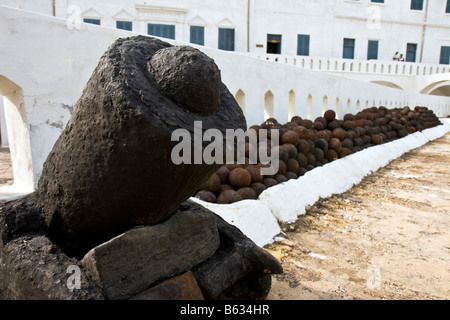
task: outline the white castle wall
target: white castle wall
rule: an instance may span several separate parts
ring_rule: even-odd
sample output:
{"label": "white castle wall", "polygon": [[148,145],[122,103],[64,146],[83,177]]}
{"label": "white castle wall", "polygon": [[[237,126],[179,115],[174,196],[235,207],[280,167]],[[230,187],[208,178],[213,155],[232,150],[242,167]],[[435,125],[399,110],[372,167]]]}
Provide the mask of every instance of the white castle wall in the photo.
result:
{"label": "white castle wall", "polygon": [[[137,35],[130,32],[102,26],[97,26],[83,23],[79,29],[68,29],[66,19],[56,18],[0,5],[0,92],[4,97],[11,153],[13,157],[13,166],[16,185],[25,186],[30,190],[36,186],[45,160],[68,120],[72,110],[101,55],[117,38]],[[337,110],[340,116],[348,112],[355,112],[364,108],[392,102],[396,106],[439,105],[443,116],[449,115],[450,99],[445,97],[423,95],[372,84],[322,72],[264,60],[244,54],[226,52],[206,47],[198,47],[214,59],[221,70],[223,81],[234,95],[238,93],[238,101],[244,106],[248,125],[259,124],[270,115],[281,121],[286,121],[293,115],[314,118],[321,115],[328,108]],[[170,41],[179,45],[186,43]]]}

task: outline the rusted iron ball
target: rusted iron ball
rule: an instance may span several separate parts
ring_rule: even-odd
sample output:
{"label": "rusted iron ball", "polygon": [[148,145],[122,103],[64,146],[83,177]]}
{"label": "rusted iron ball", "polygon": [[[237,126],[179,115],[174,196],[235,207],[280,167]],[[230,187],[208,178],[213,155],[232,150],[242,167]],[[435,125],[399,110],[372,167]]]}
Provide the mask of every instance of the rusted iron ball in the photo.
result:
{"label": "rusted iron ball", "polygon": [[306,155],[310,153],[310,146],[307,140],[301,139],[297,145],[297,150],[298,152],[303,154]]}
{"label": "rusted iron ball", "polygon": [[293,180],[298,179],[298,175],[296,173],[289,171],[286,174],[286,178],[289,180]]}
{"label": "rusted iron ball", "polygon": [[283,145],[283,148],[287,150],[288,154],[288,158],[295,158],[298,152],[296,145],[288,143]]}
{"label": "rusted iron ball", "polygon": [[233,190],[229,190],[225,191],[218,196],[217,201],[218,204],[231,204],[243,200],[243,199],[240,194]]}
{"label": "rusted iron ball", "polygon": [[216,172],[216,174],[219,176],[221,184],[224,184],[228,182],[228,178],[230,171],[225,165],[222,165]]}
{"label": "rusted iron ball", "polygon": [[332,149],[329,149],[324,155],[326,160],[329,160],[327,161],[331,162],[335,160],[338,159],[339,155],[337,154],[339,153]]}
{"label": "rusted iron ball", "polygon": [[265,178],[263,182],[266,187],[269,188],[279,184],[279,182],[273,178]]}
{"label": "rusted iron ball", "polygon": [[302,126],[308,129],[312,129],[313,128],[313,124],[315,124],[311,121],[313,120],[305,119],[300,122],[300,126]]}
{"label": "rusted iron ball", "polygon": [[217,199],[214,193],[210,191],[205,190],[201,190],[194,196],[197,198],[203,201],[212,203],[216,203]]}
{"label": "rusted iron ball", "polygon": [[311,153],[307,155],[308,163],[308,165],[307,168],[309,165],[314,166],[316,163],[316,159],[313,153]]}
{"label": "rusted iron ball", "polygon": [[332,121],[327,124],[327,130],[328,128],[331,132],[332,131],[336,129],[341,127],[341,125],[340,121],[339,121],[335,119],[335,120]]}
{"label": "rusted iron ball", "polygon": [[348,131],[348,130],[352,130],[355,129],[356,126],[354,121],[344,121],[343,126],[344,129]]}
{"label": "rusted iron ball", "polygon": [[255,200],[259,197],[258,196],[255,191],[255,190],[250,187],[243,187],[245,188],[241,188],[236,191],[242,198],[244,200],[248,199]]}
{"label": "rusted iron ball", "polygon": [[374,134],[376,135],[372,135],[371,140],[373,144],[378,145],[382,144],[383,142],[383,137],[379,134]]}
{"label": "rusted iron ball", "polygon": [[242,168],[236,168],[231,171],[229,175],[229,181],[230,185],[237,189],[250,186],[252,179],[251,175],[246,169]]}
{"label": "rusted iron ball", "polygon": [[346,120],[347,121],[351,121],[355,120],[355,116],[353,114],[347,113],[349,114],[345,114],[343,119],[345,123]]}
{"label": "rusted iron ball", "polygon": [[308,164],[308,160],[306,156],[302,153],[298,153],[296,159],[298,163],[300,168],[305,168]]}
{"label": "rusted iron ball", "polygon": [[345,139],[345,130],[341,128],[337,128],[335,129],[334,129],[332,133],[333,137],[338,139],[342,141]]}
{"label": "rusted iron ball", "polygon": [[335,111],[331,110],[327,110],[324,114],[324,118],[328,121],[326,122],[330,122],[336,119],[336,115]]}
{"label": "rusted iron ball", "polygon": [[301,139],[307,139],[308,135],[308,129],[306,127],[302,126],[298,126],[293,129],[298,135],[300,140]]}
{"label": "rusted iron ball", "polygon": [[324,152],[323,150],[319,148],[315,148],[314,151],[314,156],[316,160],[316,164],[318,162],[322,163],[322,162],[324,159]]}
{"label": "rusted iron ball", "polygon": [[353,143],[352,139],[346,138],[346,140],[345,138],[343,142],[342,140],[342,148],[346,148],[351,150],[353,147]]}
{"label": "rusted iron ball", "polygon": [[285,162],[281,160],[278,160],[278,174],[280,174],[285,175],[287,171],[287,167]]}
{"label": "rusted iron ball", "polygon": [[331,131],[326,129],[321,131],[320,130],[317,134],[317,136],[319,139],[323,139],[327,141],[327,142],[331,139],[332,135]]}
{"label": "rusted iron ball", "polygon": [[251,165],[246,167],[246,170],[250,173],[251,177],[251,183],[262,183],[264,178],[261,174],[261,169],[259,166],[255,165]]}
{"label": "rusted iron ball", "polygon": [[324,152],[328,150],[329,146],[328,142],[324,139],[318,139],[316,143],[316,147],[321,149]]}
{"label": "rusted iron ball", "polygon": [[339,158],[343,158],[351,154],[352,153],[352,149],[348,148],[342,148],[340,152],[339,153]]}
{"label": "rusted iron ball", "polygon": [[293,118],[292,116],[291,122],[295,122],[299,125],[300,125],[302,120],[304,120],[299,116],[294,116]]}
{"label": "rusted iron ball", "polygon": [[215,194],[219,195],[225,191],[230,190],[234,190],[232,186],[227,183],[225,184],[221,184],[220,188],[218,192]]}
{"label": "rusted iron ball", "polygon": [[342,148],[342,144],[340,140],[336,138],[331,138],[329,142],[329,149],[331,149],[337,152],[338,153],[340,152]]}
{"label": "rusted iron ball", "polygon": [[221,181],[220,176],[215,173],[208,178],[208,179],[200,188],[200,190],[204,190],[212,192],[216,192],[220,189]]}
{"label": "rusted iron ball", "polygon": [[264,183],[253,183],[251,186],[251,187],[255,192],[257,195],[258,196],[264,191],[268,188],[267,187]]}
{"label": "rusted iron ball", "polygon": [[287,161],[289,157],[289,152],[286,147],[282,146],[278,146],[273,148],[272,151],[273,153],[274,151],[278,152],[279,158],[281,160],[285,162],[287,162]]}
{"label": "rusted iron ball", "polygon": [[285,175],[281,174],[276,174],[274,178],[278,183],[282,183],[288,181],[287,177]]}
{"label": "rusted iron ball", "polygon": [[298,161],[296,159],[290,158],[286,164],[287,166],[287,172],[292,172],[296,174],[298,174],[300,167]]}
{"label": "rusted iron ball", "polygon": [[298,176],[300,177],[304,175],[308,172],[307,168],[300,168]]}

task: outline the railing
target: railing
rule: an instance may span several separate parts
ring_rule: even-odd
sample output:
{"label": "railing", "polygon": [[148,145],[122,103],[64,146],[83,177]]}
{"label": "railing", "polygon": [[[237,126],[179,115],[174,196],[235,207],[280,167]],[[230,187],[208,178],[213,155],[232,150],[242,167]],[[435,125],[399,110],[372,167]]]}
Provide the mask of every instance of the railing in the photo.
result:
{"label": "railing", "polygon": [[328,58],[319,57],[297,56],[278,55],[271,54],[256,56],[261,59],[282,63],[308,69],[331,72],[348,72],[393,75],[420,76],[446,73],[450,73],[450,65],[427,64],[406,62],[373,60],[358,60],[350,59]]}

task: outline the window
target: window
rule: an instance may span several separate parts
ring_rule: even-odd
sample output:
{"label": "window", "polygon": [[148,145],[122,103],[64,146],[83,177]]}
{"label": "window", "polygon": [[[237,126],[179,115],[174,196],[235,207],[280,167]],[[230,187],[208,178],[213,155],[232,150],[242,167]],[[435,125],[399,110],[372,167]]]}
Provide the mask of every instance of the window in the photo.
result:
{"label": "window", "polygon": [[379,41],[373,40],[369,40],[368,43],[368,50],[367,59],[369,60],[373,60],[371,59],[377,60],[378,58],[378,53]]}
{"label": "window", "polygon": [[100,20],[98,19],[93,19],[85,18],[87,19],[83,19],[83,22],[97,25],[100,25]]}
{"label": "window", "polygon": [[343,51],[343,58],[346,59],[354,59],[355,40],[356,39],[352,39],[344,38]]}
{"label": "window", "polygon": [[407,44],[406,57],[406,61],[409,62],[416,62],[416,58],[417,44],[409,43]]}
{"label": "window", "polygon": [[371,0],[372,3],[384,3],[384,0]]}
{"label": "window", "polygon": [[132,31],[132,22],[128,21],[116,21],[116,28],[119,29],[130,31]]}
{"label": "window", "polygon": [[148,23],[148,34],[151,35],[159,37],[166,38],[174,40],[175,38],[175,25],[155,24]]}
{"label": "window", "polygon": [[446,11],[444,12],[449,13],[450,13],[450,0],[447,0]]}
{"label": "window", "polygon": [[438,63],[449,65],[450,63],[450,47],[448,46],[443,46],[441,47],[440,62]]}
{"label": "window", "polygon": [[411,10],[423,10],[423,0],[411,0]]}
{"label": "window", "polygon": [[191,26],[190,29],[190,43],[196,44],[199,45],[204,45],[204,27],[200,26]]}
{"label": "window", "polygon": [[222,50],[233,51],[235,50],[235,31],[234,29],[224,28],[219,28],[219,43],[218,48]]}
{"label": "window", "polygon": [[280,35],[267,34],[267,53],[272,54],[281,54],[281,50],[282,36]]}
{"label": "window", "polygon": [[310,35],[299,34],[298,37],[297,55],[304,56],[309,56],[310,52]]}

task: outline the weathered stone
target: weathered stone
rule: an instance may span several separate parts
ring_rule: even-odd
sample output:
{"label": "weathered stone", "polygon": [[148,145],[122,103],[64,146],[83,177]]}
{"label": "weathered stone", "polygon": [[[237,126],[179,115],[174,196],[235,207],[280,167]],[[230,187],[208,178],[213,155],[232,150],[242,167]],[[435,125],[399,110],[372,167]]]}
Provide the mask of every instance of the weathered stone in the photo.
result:
{"label": "weathered stone", "polygon": [[[17,300],[17,299],[36,300],[94,300],[104,299],[100,291],[82,269],[77,260],[68,257],[55,246],[47,237],[41,236],[35,237],[24,237],[18,238],[9,242],[2,248],[3,253],[0,265],[0,291],[2,296],[6,299]],[[76,285],[75,281],[79,274],[80,288],[68,287],[68,282]]]}
{"label": "weathered stone", "polygon": [[157,282],[184,272],[211,257],[219,246],[220,241],[214,216],[201,210],[195,211],[179,211],[163,223],[154,226],[134,228],[96,247],[87,253],[81,264],[86,268],[108,299],[126,299],[144,290]]}
{"label": "weathered stone", "polygon": [[[172,149],[180,142],[171,140],[174,129],[186,129],[191,135],[191,144],[194,144],[194,121],[202,121],[202,130],[217,129],[225,135],[227,129],[246,129],[246,121],[241,109],[232,95],[221,81],[219,71],[212,60],[198,50],[184,47],[174,47],[167,43],[150,37],[138,36],[117,40],[101,58],[75,107],[72,116],[45,162],[37,190],[37,204],[43,211],[50,235],[55,242],[73,249],[71,254],[81,258],[88,250],[137,225],[153,225],[165,220],[175,212],[179,204],[195,194],[200,186],[219,168],[221,164],[186,164],[176,165],[171,158]],[[204,142],[203,148],[210,143]]]}
{"label": "weathered stone", "polygon": [[204,300],[201,290],[198,285],[196,280],[191,271],[187,271],[187,272],[179,276],[172,278],[161,283],[153,287],[142,292],[131,298],[131,300]]}
{"label": "weathered stone", "polygon": [[218,216],[214,214],[221,239],[221,244],[219,248],[212,257],[203,263],[196,266],[192,270],[203,293],[204,299],[264,299],[269,292],[271,284],[271,274],[279,274],[283,272],[281,264],[271,255],[245,236],[240,230],[226,222]]}

